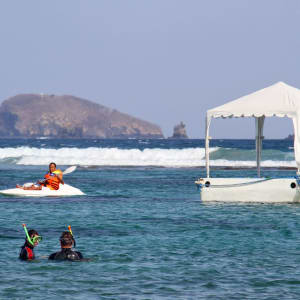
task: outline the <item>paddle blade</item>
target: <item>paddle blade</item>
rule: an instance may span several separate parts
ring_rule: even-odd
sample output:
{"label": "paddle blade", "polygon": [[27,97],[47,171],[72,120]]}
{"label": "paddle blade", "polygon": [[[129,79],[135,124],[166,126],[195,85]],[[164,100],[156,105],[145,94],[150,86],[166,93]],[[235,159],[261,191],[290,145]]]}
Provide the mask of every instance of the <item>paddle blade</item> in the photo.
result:
{"label": "paddle blade", "polygon": [[64,171],[63,170],[63,175],[64,175],[74,172],[76,170],[77,166],[72,166],[68,168]]}

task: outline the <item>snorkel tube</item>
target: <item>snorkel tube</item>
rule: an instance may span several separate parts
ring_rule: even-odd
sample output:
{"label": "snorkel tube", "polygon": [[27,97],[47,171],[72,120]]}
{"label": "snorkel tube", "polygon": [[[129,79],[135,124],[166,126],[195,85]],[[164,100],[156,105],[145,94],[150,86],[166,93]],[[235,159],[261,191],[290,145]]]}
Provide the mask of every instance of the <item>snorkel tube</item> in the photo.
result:
{"label": "snorkel tube", "polygon": [[41,242],[42,238],[35,230],[30,231],[28,231],[32,233],[30,234],[35,236],[30,237],[30,236],[28,232],[25,224],[22,224],[23,227],[26,235],[26,241],[31,245],[34,247],[40,242]]}
{"label": "snorkel tube", "polygon": [[29,235],[26,227],[26,224],[22,224],[23,227],[27,238],[27,240],[33,247],[34,245],[34,244]]}
{"label": "snorkel tube", "polygon": [[71,227],[72,226],[68,225],[68,229],[72,236],[73,236],[72,229],[71,231]]}
{"label": "snorkel tube", "polygon": [[74,244],[74,249],[76,246],[76,242],[73,235],[72,230],[70,225],[68,225],[68,229],[72,236]]}

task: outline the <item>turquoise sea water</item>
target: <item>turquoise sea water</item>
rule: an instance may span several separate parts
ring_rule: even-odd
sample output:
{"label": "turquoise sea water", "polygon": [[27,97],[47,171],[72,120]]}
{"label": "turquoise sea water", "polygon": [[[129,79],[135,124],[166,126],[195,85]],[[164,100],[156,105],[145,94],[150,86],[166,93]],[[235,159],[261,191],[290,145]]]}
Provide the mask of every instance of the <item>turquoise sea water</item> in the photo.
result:
{"label": "turquoise sea water", "polygon": [[[300,204],[249,204],[216,202],[208,204],[202,203],[194,183],[195,179],[204,175],[201,156],[198,163],[187,160],[185,149],[198,149],[203,147],[203,141],[102,141],[101,149],[108,149],[110,154],[106,157],[107,165],[102,165],[94,158],[83,166],[75,161],[91,151],[94,141],[74,141],[64,142],[55,140],[39,141],[9,140],[3,142],[1,151],[8,154],[0,157],[0,190],[17,184],[41,178],[48,167],[35,157],[39,151],[49,150],[43,159],[51,162],[56,149],[62,155],[64,147],[70,150],[63,158],[70,162],[59,166],[62,170],[75,162],[80,167],[73,173],[65,176],[65,181],[85,192],[87,196],[63,198],[21,198],[0,196],[0,212],[1,268],[0,299],[298,299],[300,295]],[[77,250],[91,260],[87,262],[51,262],[46,259],[49,254],[59,250],[59,235],[71,224],[77,243]],[[44,238],[35,251],[37,259],[31,262],[18,261],[18,254],[25,239],[21,223],[37,230]],[[292,144],[288,141],[266,141],[267,159],[284,163],[292,161]],[[252,141],[215,141],[216,145],[227,156],[220,158],[238,165],[241,157],[229,156],[228,149],[251,156]],[[211,176],[255,176],[255,169],[233,168],[214,168]],[[296,171],[292,169],[271,167],[263,170],[264,176],[291,177]],[[137,157],[122,150],[136,150],[157,149],[148,158],[141,155],[138,166],[133,164]],[[165,166],[168,156],[174,154],[185,163],[180,166]],[[111,165],[125,153],[128,164]],[[147,159],[158,162],[155,166],[147,164]],[[139,163],[144,159],[144,166]]]}

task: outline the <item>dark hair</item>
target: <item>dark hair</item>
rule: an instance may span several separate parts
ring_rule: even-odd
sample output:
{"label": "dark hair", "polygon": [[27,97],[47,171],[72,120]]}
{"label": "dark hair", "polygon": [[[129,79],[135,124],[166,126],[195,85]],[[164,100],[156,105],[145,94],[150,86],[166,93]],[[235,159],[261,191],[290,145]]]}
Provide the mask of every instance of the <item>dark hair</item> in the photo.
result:
{"label": "dark hair", "polygon": [[52,162],[49,164],[49,169],[52,164],[55,166],[56,169],[56,163]]}
{"label": "dark hair", "polygon": [[28,234],[30,237],[34,235],[39,235],[37,231],[33,229],[30,229],[28,232]]}
{"label": "dark hair", "polygon": [[73,246],[71,245],[75,242],[72,234],[68,231],[64,231],[61,235],[60,240],[62,246]]}

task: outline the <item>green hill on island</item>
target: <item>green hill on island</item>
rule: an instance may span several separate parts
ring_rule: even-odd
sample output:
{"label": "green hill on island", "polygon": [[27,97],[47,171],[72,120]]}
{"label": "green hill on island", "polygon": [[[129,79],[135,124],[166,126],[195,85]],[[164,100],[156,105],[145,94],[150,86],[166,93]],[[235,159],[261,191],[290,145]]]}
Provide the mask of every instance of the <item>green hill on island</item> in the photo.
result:
{"label": "green hill on island", "polygon": [[161,129],[156,125],[106,107],[77,97],[66,95],[62,96],[37,94],[20,94],[3,101],[0,107],[0,137],[22,137],[27,138],[42,137],[65,138],[164,138]]}

